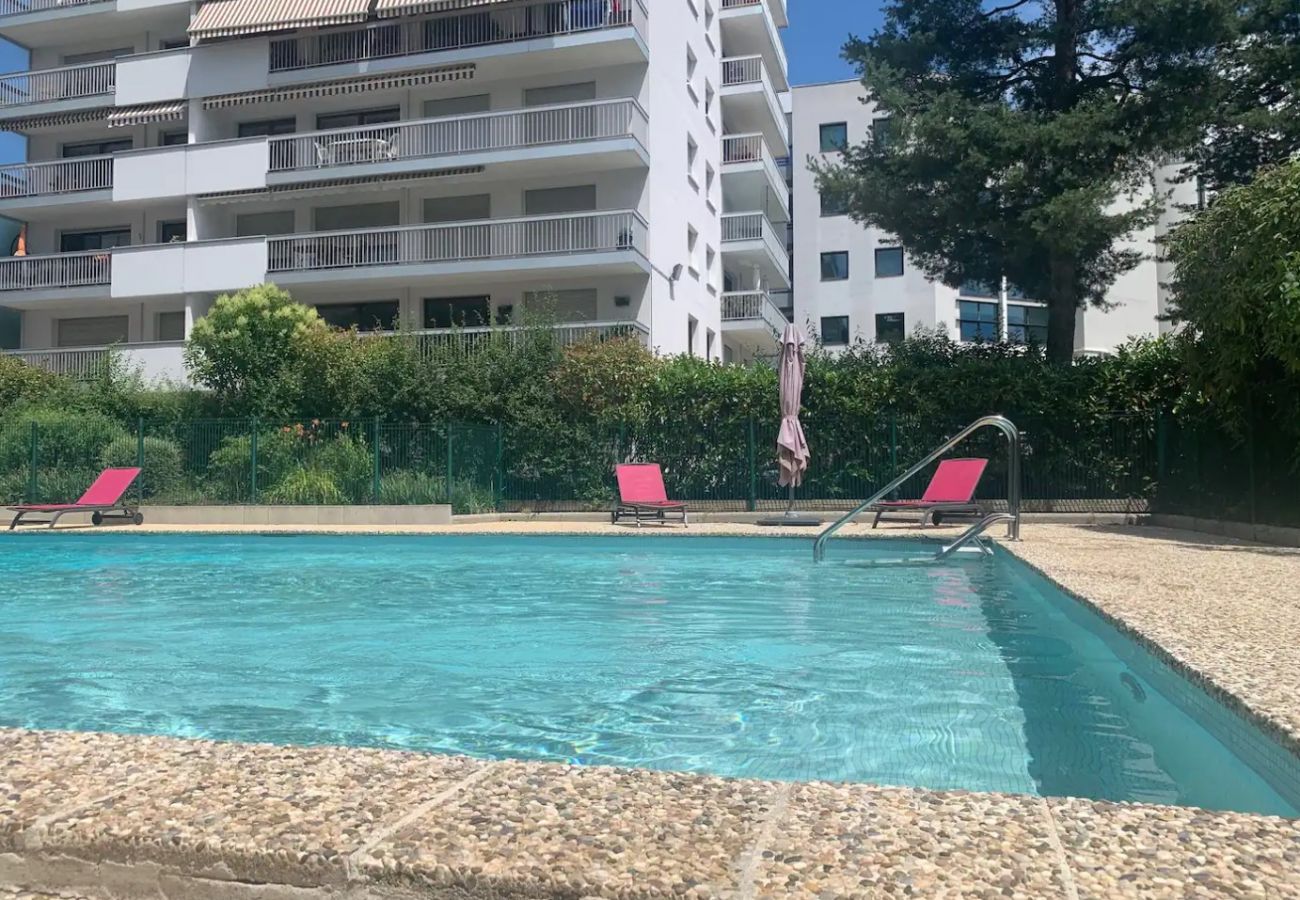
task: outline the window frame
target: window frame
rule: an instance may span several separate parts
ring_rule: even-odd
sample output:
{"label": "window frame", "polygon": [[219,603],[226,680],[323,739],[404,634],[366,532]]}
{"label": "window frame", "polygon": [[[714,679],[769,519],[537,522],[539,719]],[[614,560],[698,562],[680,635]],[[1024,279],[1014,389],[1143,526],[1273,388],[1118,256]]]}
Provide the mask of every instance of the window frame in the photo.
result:
{"label": "window frame", "polygon": [[[970,343],[997,343],[1000,336],[1000,326],[997,301],[966,299],[958,299],[958,313],[956,321],[959,341]],[[967,307],[976,307],[978,314],[975,318],[966,318]],[[991,335],[980,333],[968,335],[965,330],[967,325],[973,326],[972,332],[986,332],[991,327]],[[984,318],[985,311],[991,311],[992,318]]]}
{"label": "window frame", "polygon": [[[873,258],[874,266],[874,277],[878,279],[893,278],[902,278],[906,273],[905,252],[901,246],[875,247]],[[882,254],[896,254],[898,261],[898,271],[882,274],[881,269]]]}
{"label": "window frame", "polygon": [[[906,316],[904,312],[875,313],[875,343],[892,344],[906,339]],[[885,330],[882,325],[890,325],[891,337],[881,337]],[[897,324],[897,333],[893,333],[893,324]]]}
{"label": "window frame", "polygon": [[[821,153],[842,153],[848,148],[848,134],[847,121],[822,123],[819,126],[819,149]],[[827,140],[827,129],[838,129],[843,139],[837,144]]]}
{"label": "window frame", "polygon": [[[825,251],[820,254],[820,281],[825,282],[849,281],[851,271],[849,257],[849,251],[845,250],[838,251]],[[827,271],[827,262],[843,257],[843,274],[834,274],[828,278]]]}
{"label": "window frame", "polygon": [[[851,341],[851,326],[850,315],[825,316],[820,317],[819,328],[819,335],[823,346],[848,346]],[[833,332],[827,325],[833,321],[837,326]],[[838,327],[842,320],[842,329]],[[835,335],[834,339],[828,335]]]}

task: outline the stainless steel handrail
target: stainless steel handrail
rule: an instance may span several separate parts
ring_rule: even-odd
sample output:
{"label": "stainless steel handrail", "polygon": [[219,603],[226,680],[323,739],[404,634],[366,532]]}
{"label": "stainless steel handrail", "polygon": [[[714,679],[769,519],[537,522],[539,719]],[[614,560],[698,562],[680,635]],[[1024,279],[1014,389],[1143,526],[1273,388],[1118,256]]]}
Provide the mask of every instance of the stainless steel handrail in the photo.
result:
{"label": "stainless steel handrail", "polygon": [[1020,432],[1008,418],[996,415],[982,417],[964,429],[892,481],[870,498],[826,528],[813,543],[814,562],[824,560],[826,542],[845,525],[877,503],[973,433],[987,427],[994,427],[1001,431],[1008,440],[1009,455],[1008,468],[1008,539],[1019,540],[1021,495],[1020,456]]}
{"label": "stainless steel handrail", "polygon": [[981,519],[970,527],[952,543],[942,548],[935,556],[935,560],[944,560],[958,552],[968,543],[975,542],[976,546],[985,554],[991,554],[990,550],[982,543],[978,539],[987,528],[1002,521],[1011,521],[1014,517],[1009,513],[995,513]]}

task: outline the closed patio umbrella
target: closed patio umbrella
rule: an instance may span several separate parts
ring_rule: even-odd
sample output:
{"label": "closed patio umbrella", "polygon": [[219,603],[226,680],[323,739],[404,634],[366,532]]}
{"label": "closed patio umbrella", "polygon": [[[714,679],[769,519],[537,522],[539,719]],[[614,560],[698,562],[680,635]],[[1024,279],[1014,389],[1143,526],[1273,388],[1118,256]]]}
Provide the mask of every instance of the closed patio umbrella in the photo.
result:
{"label": "closed patio umbrella", "polygon": [[779,485],[789,488],[789,501],[785,515],[779,518],[759,520],[761,525],[821,525],[822,520],[793,513],[795,488],[802,484],[809,460],[809,450],[799,418],[805,369],[802,332],[793,324],[788,324],[783,332],[778,368],[781,421],[776,444],[780,470]]}

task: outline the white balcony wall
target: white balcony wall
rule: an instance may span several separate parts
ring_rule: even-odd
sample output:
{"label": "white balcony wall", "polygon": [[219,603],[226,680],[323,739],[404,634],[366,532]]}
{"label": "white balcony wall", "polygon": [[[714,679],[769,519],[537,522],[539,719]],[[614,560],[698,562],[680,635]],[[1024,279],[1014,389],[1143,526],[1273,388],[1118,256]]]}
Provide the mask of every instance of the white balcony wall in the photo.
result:
{"label": "white balcony wall", "polygon": [[116,72],[116,105],[126,106],[182,99],[187,95],[192,58],[190,49],[148,53],[118,60]]}
{"label": "white balcony wall", "polygon": [[189,0],[116,0],[117,10],[122,13],[155,10],[166,10],[173,7],[179,14],[187,14],[190,6]]}
{"label": "white balcony wall", "polygon": [[115,298],[149,297],[190,293],[203,293],[236,290],[265,282],[267,253],[264,238],[249,238],[237,240],[181,243],[119,249],[114,251],[111,296]]}
{"label": "white balcony wall", "polygon": [[234,41],[223,42],[191,48],[186,96],[194,98],[220,95],[268,88],[269,40],[261,37],[250,37]]}

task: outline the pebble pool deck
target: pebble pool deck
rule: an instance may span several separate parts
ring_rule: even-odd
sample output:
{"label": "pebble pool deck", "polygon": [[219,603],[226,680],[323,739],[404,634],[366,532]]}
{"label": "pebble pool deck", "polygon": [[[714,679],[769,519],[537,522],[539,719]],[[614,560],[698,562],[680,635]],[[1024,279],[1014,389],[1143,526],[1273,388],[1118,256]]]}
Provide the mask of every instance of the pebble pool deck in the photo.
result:
{"label": "pebble pool deck", "polygon": [[[770,783],[661,772],[477,760],[341,747],[303,748],[70,732],[0,731],[0,886],[0,900],[139,898],[302,900],[313,898],[644,898],[1019,897],[1023,898],[1194,897],[1300,898],[1300,821],[1193,809],[1066,799],[809,783]],[[1028,525],[1014,552],[1288,742],[1300,749],[1300,551],[1145,527]],[[608,532],[607,525],[503,522],[406,531]],[[754,527],[707,525],[691,528],[695,534],[755,534]]]}

